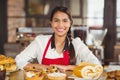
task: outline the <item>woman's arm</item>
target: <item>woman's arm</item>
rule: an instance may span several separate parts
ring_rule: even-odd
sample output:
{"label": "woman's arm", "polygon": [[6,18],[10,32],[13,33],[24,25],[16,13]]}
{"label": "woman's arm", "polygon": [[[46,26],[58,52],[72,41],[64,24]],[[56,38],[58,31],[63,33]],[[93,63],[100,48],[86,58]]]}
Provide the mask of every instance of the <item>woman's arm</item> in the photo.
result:
{"label": "woman's arm", "polygon": [[36,69],[37,70],[41,69],[44,70],[50,67],[48,65],[44,65],[35,63],[30,63],[26,65],[26,67],[25,65],[23,69],[32,68]]}
{"label": "woman's arm", "polygon": [[37,51],[39,47],[37,46],[39,46],[37,42],[35,41],[34,41],[26,47],[21,53],[17,55],[15,59],[18,69],[23,69],[23,67],[30,63],[30,60],[32,60],[36,58],[37,56]]}
{"label": "woman's arm", "polygon": [[78,65],[82,62],[87,62],[95,64],[101,64],[99,60],[97,58],[92,52],[93,51],[90,51],[88,47],[79,39],[81,38],[76,38],[73,40],[73,44],[76,52],[76,65]]}

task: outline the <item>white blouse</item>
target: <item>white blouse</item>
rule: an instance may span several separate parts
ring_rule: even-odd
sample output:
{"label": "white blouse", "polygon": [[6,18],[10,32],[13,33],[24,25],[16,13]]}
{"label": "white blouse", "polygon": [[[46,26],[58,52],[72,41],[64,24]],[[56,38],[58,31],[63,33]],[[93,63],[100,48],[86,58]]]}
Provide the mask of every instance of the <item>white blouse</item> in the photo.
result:
{"label": "white blouse", "polygon": [[[16,56],[15,60],[17,65],[19,69],[23,69],[23,67],[27,65],[29,62],[31,60],[35,58],[37,58],[37,59],[39,63],[40,64],[41,64],[44,51],[44,49],[45,49],[48,42],[48,41],[52,35],[40,35],[38,36],[33,40],[29,46],[24,49],[21,53]],[[94,56],[94,55],[88,48],[80,39],[81,38],[74,38],[72,42],[75,50],[76,58],[77,58],[76,65],[78,65],[81,63],[79,62],[86,61],[91,63],[100,64],[99,60]],[[50,45],[48,49],[45,57],[48,58],[53,58],[51,59],[63,57],[63,54],[56,53],[58,52],[53,48],[52,49]]]}

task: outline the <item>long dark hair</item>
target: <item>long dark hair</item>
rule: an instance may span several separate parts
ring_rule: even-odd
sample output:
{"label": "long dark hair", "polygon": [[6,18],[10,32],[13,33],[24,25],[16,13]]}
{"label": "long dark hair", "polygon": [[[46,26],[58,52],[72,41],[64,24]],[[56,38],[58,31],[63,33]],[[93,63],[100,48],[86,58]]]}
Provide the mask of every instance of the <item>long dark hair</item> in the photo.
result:
{"label": "long dark hair", "polygon": [[[70,64],[73,65],[76,63],[75,52],[74,47],[72,43],[72,39],[71,30],[71,26],[70,26],[69,30],[67,34],[68,37],[70,42],[69,48],[70,56]],[[59,6],[58,6],[54,8],[51,13],[50,20],[51,21],[52,21],[54,14],[58,11],[59,11],[63,12],[67,14],[71,22],[71,24],[72,25],[73,22],[72,17],[70,13],[70,12],[67,7]]]}

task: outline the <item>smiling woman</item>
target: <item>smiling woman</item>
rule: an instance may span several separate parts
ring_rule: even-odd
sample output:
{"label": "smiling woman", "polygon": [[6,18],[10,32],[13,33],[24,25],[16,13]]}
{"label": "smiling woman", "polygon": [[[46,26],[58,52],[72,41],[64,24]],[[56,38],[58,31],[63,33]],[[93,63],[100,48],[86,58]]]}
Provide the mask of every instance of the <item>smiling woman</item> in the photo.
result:
{"label": "smiling woman", "polygon": [[[60,72],[65,72],[67,70],[72,70],[78,65],[82,62],[87,62],[96,64],[100,64],[99,60],[95,57],[85,44],[81,41],[81,39],[77,37],[75,38],[74,39],[71,35],[71,26],[73,22],[72,19],[69,9],[66,7],[60,6],[56,6],[52,11],[50,19],[50,23],[53,30],[53,34],[51,35],[39,35],[32,41],[30,45],[23,50],[19,55],[17,55],[15,59],[17,64],[18,68],[23,69],[27,68],[28,67],[34,67],[36,69],[47,69],[50,67],[48,66],[53,66],[57,68]],[[28,62],[32,59],[33,59],[37,57],[38,63],[34,63]]]}

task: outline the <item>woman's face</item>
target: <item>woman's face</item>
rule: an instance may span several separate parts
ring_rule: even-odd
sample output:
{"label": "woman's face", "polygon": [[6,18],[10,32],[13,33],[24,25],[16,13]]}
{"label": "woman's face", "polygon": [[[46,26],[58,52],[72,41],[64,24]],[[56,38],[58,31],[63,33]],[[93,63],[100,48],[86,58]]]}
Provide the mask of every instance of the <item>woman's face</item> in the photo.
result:
{"label": "woman's face", "polygon": [[51,27],[52,25],[53,30],[55,33],[55,35],[60,36],[66,36],[67,33],[71,25],[71,22],[67,14],[63,12],[57,11],[54,15],[51,22]]}

